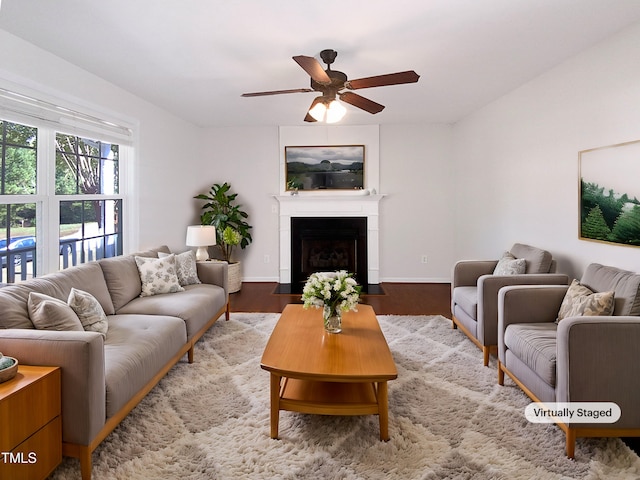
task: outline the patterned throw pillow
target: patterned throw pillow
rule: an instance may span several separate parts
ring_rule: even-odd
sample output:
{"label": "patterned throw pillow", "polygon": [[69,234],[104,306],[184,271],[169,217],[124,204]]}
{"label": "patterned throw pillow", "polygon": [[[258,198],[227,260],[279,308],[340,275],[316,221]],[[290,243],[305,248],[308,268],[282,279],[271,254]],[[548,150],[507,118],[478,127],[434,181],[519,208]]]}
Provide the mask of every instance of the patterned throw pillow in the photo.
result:
{"label": "patterned throw pillow", "polygon": [[139,272],[142,285],[142,289],[140,297],[151,296],[166,293],[172,293],[184,291],[184,289],[179,282],[176,270],[175,254],[171,254],[163,258],[142,257],[134,256]]}
{"label": "patterned throw pillow", "polygon": [[509,252],[505,252],[502,257],[498,262],[494,270],[493,274],[501,276],[502,275],[512,275],[521,274],[525,273],[526,267],[526,260],[523,258],[518,259]]}
{"label": "patterned throw pillow", "polygon": [[[190,250],[185,252],[175,255],[177,275],[180,285],[183,286],[197,284],[201,283],[197,274],[196,257],[194,250]],[[158,252],[158,258],[164,258],[171,255],[163,252]]]}
{"label": "patterned throw pillow", "polygon": [[574,279],[568,289],[561,305],[556,322],[558,322],[565,318],[573,316],[601,316],[612,315],[614,310],[614,291],[595,293]]}
{"label": "patterned throw pillow", "polygon": [[102,307],[97,299],[89,293],[72,287],[68,299],[68,304],[78,317],[85,331],[92,331],[100,333],[106,338],[108,327],[107,317]]}
{"label": "patterned throw pillow", "polygon": [[35,292],[30,292],[28,297],[27,306],[30,318],[36,329],[66,331],[83,331],[83,327],[78,317],[72,308],[65,302],[56,298],[43,294]]}

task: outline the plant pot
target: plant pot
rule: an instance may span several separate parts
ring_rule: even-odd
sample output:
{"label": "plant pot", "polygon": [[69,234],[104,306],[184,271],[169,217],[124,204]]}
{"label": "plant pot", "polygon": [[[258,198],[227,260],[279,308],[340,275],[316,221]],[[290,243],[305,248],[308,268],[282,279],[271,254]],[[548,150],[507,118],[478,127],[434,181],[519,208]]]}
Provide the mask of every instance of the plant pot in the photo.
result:
{"label": "plant pot", "polygon": [[228,264],[228,283],[229,293],[234,293],[240,291],[242,283],[241,266],[241,262],[236,262]]}

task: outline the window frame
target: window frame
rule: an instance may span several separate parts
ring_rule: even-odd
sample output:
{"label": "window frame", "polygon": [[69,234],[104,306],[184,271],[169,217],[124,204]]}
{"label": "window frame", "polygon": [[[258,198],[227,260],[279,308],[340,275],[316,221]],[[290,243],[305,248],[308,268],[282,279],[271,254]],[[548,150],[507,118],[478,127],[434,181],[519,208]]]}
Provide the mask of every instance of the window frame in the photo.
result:
{"label": "window frame", "polygon": [[[135,220],[139,214],[132,209],[137,208],[137,202],[131,201],[134,169],[132,164],[135,157],[135,131],[133,127],[129,127],[131,134],[128,141],[124,136],[105,131],[98,126],[85,123],[79,127],[51,121],[28,112],[23,112],[7,109],[2,105],[0,109],[0,119],[37,128],[36,173],[36,193],[24,195],[0,195],[0,204],[14,204],[36,203],[36,248],[34,260],[35,271],[37,276],[60,271],[59,241],[60,229],[60,205],[62,201],[120,200],[122,209],[120,218],[122,251],[126,252],[138,236]],[[118,161],[118,185],[119,189],[117,194],[56,194],[55,188],[56,162],[56,145],[55,141],[57,133],[117,144],[119,148]],[[112,124],[123,130],[120,124],[104,120],[105,124]],[[7,91],[0,87],[0,97]],[[73,111],[63,107],[59,107],[65,111]]]}

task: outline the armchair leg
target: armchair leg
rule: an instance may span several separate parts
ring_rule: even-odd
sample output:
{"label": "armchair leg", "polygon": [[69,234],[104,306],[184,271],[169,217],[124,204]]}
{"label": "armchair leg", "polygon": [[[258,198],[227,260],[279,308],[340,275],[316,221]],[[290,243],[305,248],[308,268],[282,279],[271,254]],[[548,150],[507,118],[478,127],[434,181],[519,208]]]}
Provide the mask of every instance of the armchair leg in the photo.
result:
{"label": "armchair leg", "polygon": [[505,385],[504,384],[504,371],[503,371],[501,362],[498,359],[498,384],[501,386]]}
{"label": "armchair leg", "polygon": [[572,459],[576,458],[575,457],[576,431],[571,428],[567,428],[566,433],[566,454],[568,458]]}
{"label": "armchair leg", "polygon": [[457,329],[457,325],[454,319],[452,317],[452,329]]}
{"label": "armchair leg", "polygon": [[488,346],[484,346],[482,347],[483,357],[483,364],[485,367],[488,366],[489,363],[490,349]]}
{"label": "armchair leg", "polygon": [[228,301],[226,305],[225,318],[225,319],[227,322],[230,318],[230,301]]}

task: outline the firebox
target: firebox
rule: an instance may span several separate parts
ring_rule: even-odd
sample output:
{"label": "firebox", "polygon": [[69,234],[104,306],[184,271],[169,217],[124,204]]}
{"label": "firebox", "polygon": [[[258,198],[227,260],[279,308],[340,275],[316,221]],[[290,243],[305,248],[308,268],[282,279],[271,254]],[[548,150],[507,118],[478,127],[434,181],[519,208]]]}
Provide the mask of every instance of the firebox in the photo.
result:
{"label": "firebox", "polygon": [[315,272],[343,270],[353,273],[356,280],[366,292],[368,284],[367,245],[367,217],[291,217],[291,287],[292,293],[301,293],[305,282],[309,275]]}

